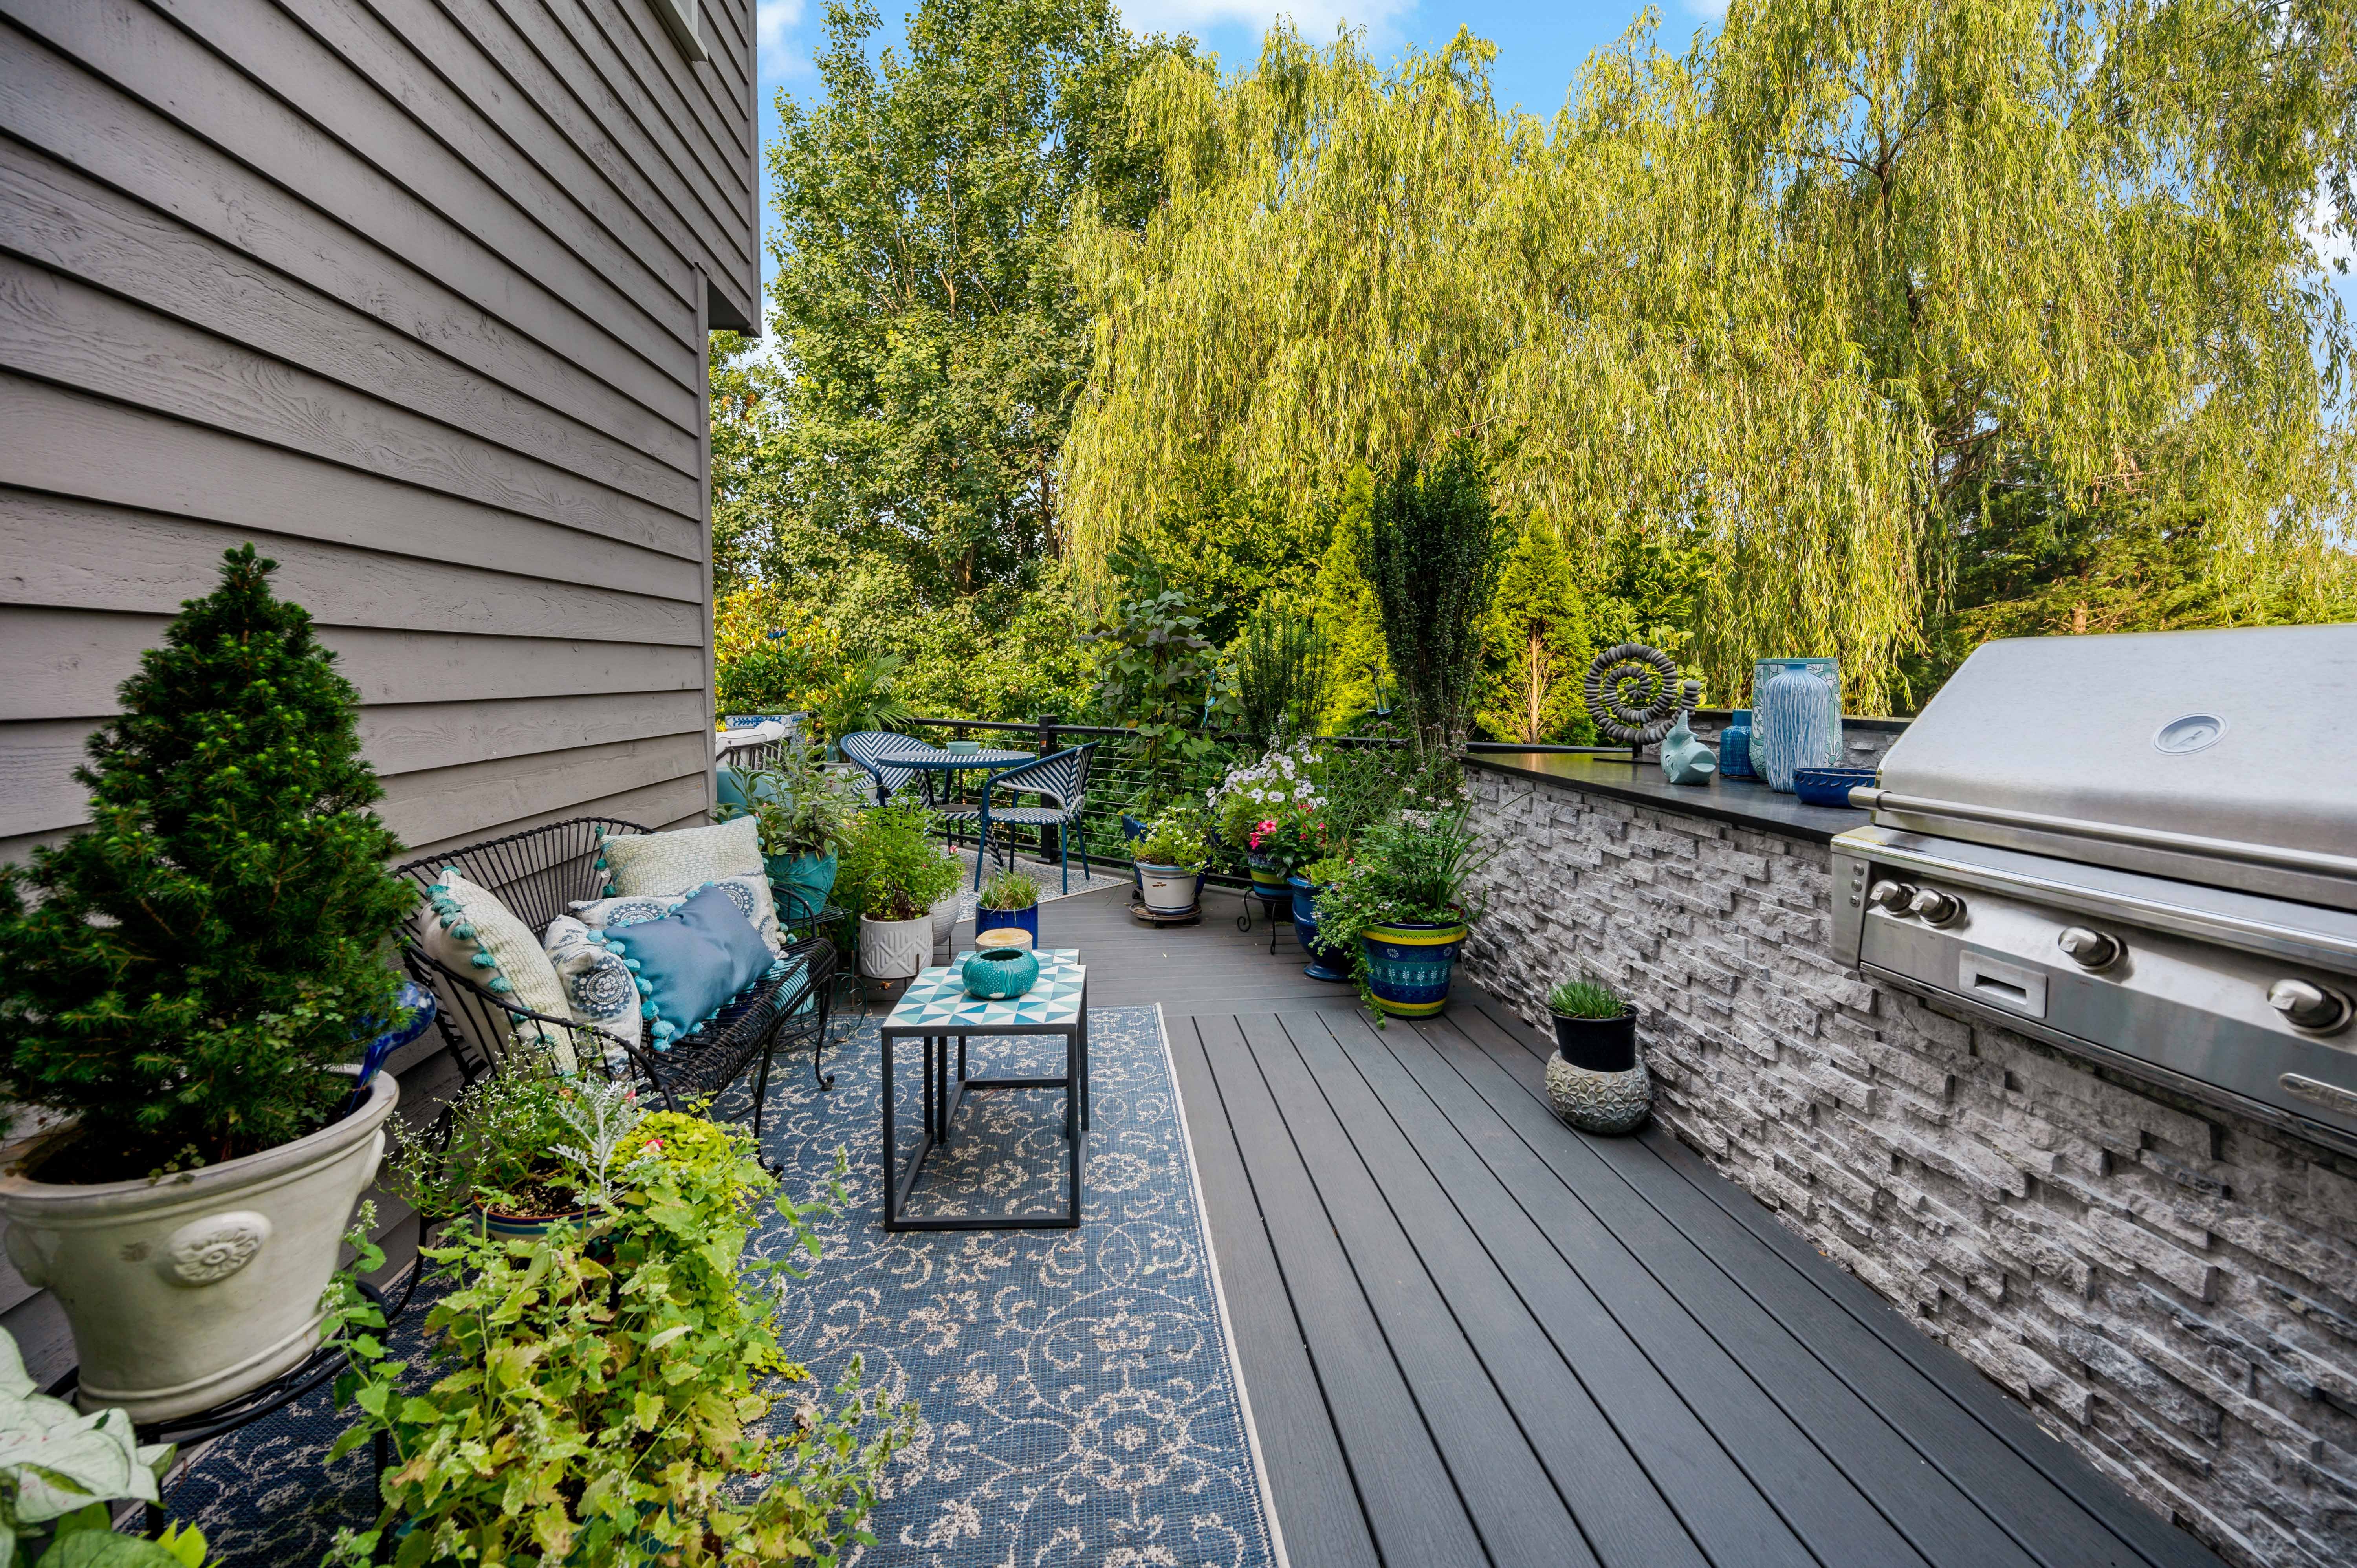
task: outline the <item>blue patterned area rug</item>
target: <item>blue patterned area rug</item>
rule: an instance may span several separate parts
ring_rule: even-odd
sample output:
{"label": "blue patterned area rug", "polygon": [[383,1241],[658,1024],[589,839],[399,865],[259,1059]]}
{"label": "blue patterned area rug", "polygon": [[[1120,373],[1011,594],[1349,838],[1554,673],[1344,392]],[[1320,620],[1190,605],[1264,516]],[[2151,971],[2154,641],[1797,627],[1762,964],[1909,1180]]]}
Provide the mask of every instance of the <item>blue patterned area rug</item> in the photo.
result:
{"label": "blue patterned area rug", "polygon": [[[1091,1015],[1092,1123],[1085,1151],[1083,1225],[1077,1230],[887,1234],[881,1228],[880,1081],[876,1020],[866,1019],[827,1052],[835,1089],[818,1092],[804,1058],[779,1061],[763,1142],[797,1199],[821,1193],[839,1146],[850,1158],[847,1208],[820,1223],[826,1258],[810,1282],[788,1284],[780,1337],[825,1390],[856,1354],[869,1387],[920,1404],[923,1431],[894,1463],[865,1563],[961,1568],[1103,1565],[1107,1568],[1264,1568],[1279,1561],[1222,1314],[1172,1073],[1154,1010],[1097,1009]],[[343,1423],[317,1396],[206,1451],[167,1499],[175,1516],[199,1521],[231,1568],[317,1563],[338,1523],[364,1518],[372,1496],[365,1450],[325,1468],[318,1459]],[[1064,1201],[1060,1090],[1000,1090],[969,1094],[950,1144],[930,1158],[911,1213],[1022,1212]],[[1015,1036],[970,1042],[970,1070],[999,1077],[1061,1071],[1060,1044]],[[896,1056],[896,1104],[906,1126],[919,1117],[914,1047]],[[755,1249],[772,1252],[784,1237],[758,1235]]]}

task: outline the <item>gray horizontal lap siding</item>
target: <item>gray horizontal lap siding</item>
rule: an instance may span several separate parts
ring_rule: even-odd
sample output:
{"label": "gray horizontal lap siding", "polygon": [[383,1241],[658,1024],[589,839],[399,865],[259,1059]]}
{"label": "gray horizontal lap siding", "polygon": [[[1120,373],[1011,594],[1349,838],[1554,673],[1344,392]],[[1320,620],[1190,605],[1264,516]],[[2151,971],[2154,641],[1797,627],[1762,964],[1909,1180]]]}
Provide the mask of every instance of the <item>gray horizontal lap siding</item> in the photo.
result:
{"label": "gray horizontal lap siding", "polygon": [[[280,591],[308,607],[361,697],[361,736],[387,789],[382,815],[415,854],[583,813],[673,826],[709,810],[711,650],[703,335],[756,320],[759,262],[751,0],[705,0],[705,61],[683,56],[650,0],[0,0],[0,860],[63,838],[88,816],[71,770],[124,679],[183,599],[208,590],[222,550],[250,540],[281,563]],[[70,1354],[55,1306],[0,1265],[0,1319],[39,1369]],[[447,1065],[422,1058],[402,1079],[413,1099],[446,1088]]]}

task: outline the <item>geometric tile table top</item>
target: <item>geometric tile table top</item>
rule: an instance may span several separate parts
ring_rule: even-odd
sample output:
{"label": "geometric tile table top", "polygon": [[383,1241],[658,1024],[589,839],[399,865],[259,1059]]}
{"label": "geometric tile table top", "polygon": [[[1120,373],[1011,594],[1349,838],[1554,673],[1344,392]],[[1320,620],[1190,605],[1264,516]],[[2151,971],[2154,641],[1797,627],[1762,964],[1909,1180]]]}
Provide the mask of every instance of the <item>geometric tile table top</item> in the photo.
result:
{"label": "geometric tile table top", "polygon": [[938,1034],[989,1032],[992,1027],[1039,1027],[1078,1023],[1086,972],[1076,950],[1039,950],[1040,974],[1024,996],[999,1000],[974,999],[966,993],[959,969],[973,950],[959,952],[951,965],[922,970],[882,1026],[885,1030],[917,1030]]}

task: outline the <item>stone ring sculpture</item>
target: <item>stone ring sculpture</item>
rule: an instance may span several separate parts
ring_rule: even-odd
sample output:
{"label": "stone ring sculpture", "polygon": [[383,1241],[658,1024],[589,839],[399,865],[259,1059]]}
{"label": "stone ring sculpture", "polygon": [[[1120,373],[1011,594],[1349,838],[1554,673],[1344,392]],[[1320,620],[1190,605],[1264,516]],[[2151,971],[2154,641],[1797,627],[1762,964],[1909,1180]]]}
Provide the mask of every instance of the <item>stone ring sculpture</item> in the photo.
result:
{"label": "stone ring sculpture", "polygon": [[1680,715],[1699,701],[1700,682],[1684,680],[1676,662],[1660,650],[1641,643],[1622,643],[1599,652],[1587,671],[1584,687],[1587,709],[1598,731],[1615,741],[1639,747],[1663,737]]}

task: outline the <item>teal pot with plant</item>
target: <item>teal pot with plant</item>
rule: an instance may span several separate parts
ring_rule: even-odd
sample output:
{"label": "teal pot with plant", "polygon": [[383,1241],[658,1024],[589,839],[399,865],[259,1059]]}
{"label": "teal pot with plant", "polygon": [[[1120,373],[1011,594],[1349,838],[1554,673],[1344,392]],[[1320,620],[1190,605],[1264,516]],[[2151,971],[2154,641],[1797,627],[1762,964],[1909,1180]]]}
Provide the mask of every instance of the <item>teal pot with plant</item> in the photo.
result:
{"label": "teal pot with plant", "polygon": [[1611,985],[1591,973],[1556,985],[1547,996],[1556,1046],[1544,1072],[1550,1099],[1561,1119],[1583,1132],[1600,1134],[1621,1134],[1641,1126],[1650,1114],[1651,1083],[1635,1039],[1639,1011]]}
{"label": "teal pot with plant", "polygon": [[1303,972],[1310,979],[1329,983],[1349,983],[1351,979],[1351,958],[1347,950],[1335,948],[1321,941],[1316,914],[1316,898],[1321,888],[1305,875],[1296,874],[1288,878],[1292,904],[1291,914],[1294,930],[1311,961]]}
{"label": "teal pot with plant", "polygon": [[831,848],[822,854],[807,853],[765,856],[765,863],[780,920],[791,922],[813,918],[824,909],[837,878],[838,854]]}
{"label": "teal pot with plant", "polygon": [[1405,922],[1371,926],[1362,934],[1368,989],[1377,1008],[1391,1016],[1415,1018],[1435,1015],[1446,1006],[1456,963],[1470,927],[1458,922]]}

